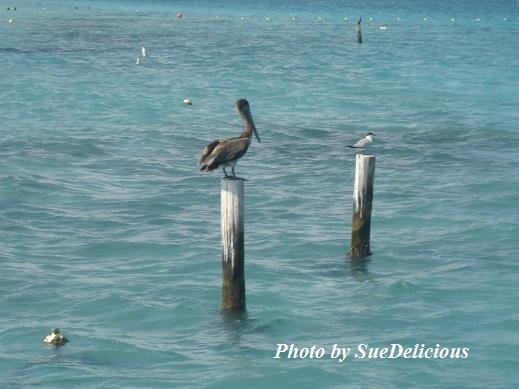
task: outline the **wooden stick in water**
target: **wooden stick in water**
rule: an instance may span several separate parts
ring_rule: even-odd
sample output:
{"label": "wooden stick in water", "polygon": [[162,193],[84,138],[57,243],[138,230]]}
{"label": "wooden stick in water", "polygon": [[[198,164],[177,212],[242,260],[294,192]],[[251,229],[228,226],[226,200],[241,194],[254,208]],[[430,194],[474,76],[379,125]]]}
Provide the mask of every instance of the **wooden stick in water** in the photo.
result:
{"label": "wooden stick in water", "polygon": [[222,268],[223,272],[222,303],[222,309],[229,311],[245,311],[245,286],[244,263],[244,179],[221,178],[221,221],[222,243]]}
{"label": "wooden stick in water", "polygon": [[353,198],[352,232],[351,247],[348,256],[359,258],[365,257],[371,254],[370,249],[370,232],[373,192],[375,165],[375,157],[359,154],[356,155],[356,168]]}

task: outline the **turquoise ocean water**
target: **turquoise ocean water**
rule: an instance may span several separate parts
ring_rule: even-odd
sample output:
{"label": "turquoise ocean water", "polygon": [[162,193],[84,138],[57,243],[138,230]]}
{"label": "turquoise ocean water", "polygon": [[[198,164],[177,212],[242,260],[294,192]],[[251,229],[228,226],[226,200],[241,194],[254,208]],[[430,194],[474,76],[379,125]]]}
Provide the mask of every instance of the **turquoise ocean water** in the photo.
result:
{"label": "turquoise ocean water", "polygon": [[[519,198],[519,2],[513,1],[222,1],[50,1],[2,2],[0,24],[0,376],[1,388],[44,387],[53,388],[206,387],[210,388],[469,387],[515,388],[518,384],[519,312],[518,300]],[[240,96],[248,99],[263,144],[254,143],[236,169],[246,182],[246,246],[247,314],[229,317],[219,310],[221,289],[219,173],[200,176],[196,165],[201,148],[211,139],[237,135],[243,126],[232,105]],[[364,263],[351,262],[346,255],[349,247],[355,153],[345,147],[370,131],[377,133],[372,153],[377,159],[371,245],[374,254]],[[361,343],[381,347],[393,344],[471,348],[468,359],[353,359],[273,359],[278,343],[331,348],[332,344],[354,348]],[[71,341],[57,350],[40,341],[53,327],[60,327]],[[365,44],[356,44],[354,22],[362,15]],[[142,45],[151,55],[136,66]],[[181,103],[186,97],[194,102],[189,108]]]}

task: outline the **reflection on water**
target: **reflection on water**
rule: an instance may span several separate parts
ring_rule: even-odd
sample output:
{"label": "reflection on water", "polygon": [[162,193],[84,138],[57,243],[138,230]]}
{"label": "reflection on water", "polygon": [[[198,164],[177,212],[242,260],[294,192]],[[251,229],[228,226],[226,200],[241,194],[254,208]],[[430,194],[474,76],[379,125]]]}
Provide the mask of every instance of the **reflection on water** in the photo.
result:
{"label": "reflection on water", "polygon": [[368,258],[356,258],[346,257],[347,264],[347,268],[350,274],[354,280],[361,282],[374,280],[374,275],[370,274],[368,268],[368,264],[371,260]]}
{"label": "reflection on water", "polygon": [[251,323],[250,321],[250,317],[246,311],[242,312],[228,311],[221,309],[220,314],[221,319],[220,323],[224,334],[226,334],[228,342],[233,345],[240,345],[242,336]]}

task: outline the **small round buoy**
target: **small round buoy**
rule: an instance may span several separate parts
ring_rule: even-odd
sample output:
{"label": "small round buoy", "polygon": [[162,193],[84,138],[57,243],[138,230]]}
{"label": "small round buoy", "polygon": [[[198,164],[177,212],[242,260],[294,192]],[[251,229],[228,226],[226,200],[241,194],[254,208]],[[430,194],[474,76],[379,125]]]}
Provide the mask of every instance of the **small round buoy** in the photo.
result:
{"label": "small round buoy", "polygon": [[321,17],[320,15],[317,19],[318,21],[322,21],[323,19],[322,15]]}
{"label": "small round buoy", "polygon": [[192,105],[192,100],[188,98],[187,98],[183,100],[183,104],[186,105]]}
{"label": "small round buoy", "polygon": [[503,21],[506,21],[508,19],[505,17],[504,16]]}
{"label": "small round buoy", "polygon": [[272,19],[269,17],[265,17],[266,22],[267,21],[270,21]]}
{"label": "small round buoy", "polygon": [[400,17],[397,17],[396,20],[399,21],[400,21]]}
{"label": "small round buoy", "polygon": [[8,19],[8,23],[10,24],[14,23],[14,20],[12,19]]}
{"label": "small round buoy", "polygon": [[453,18],[452,16],[450,19],[451,22],[454,22],[455,20],[454,16]]}
{"label": "small round buoy", "polygon": [[240,17],[241,20],[245,20],[245,17],[243,16]]}
{"label": "small round buoy", "polygon": [[480,20],[479,16],[477,19],[476,17],[476,21],[479,22]]}
{"label": "small round buoy", "polygon": [[369,17],[369,20],[372,21],[373,21],[373,17]]}
{"label": "small round buoy", "polygon": [[46,336],[43,340],[43,342],[54,346],[60,346],[67,342],[67,338],[62,335],[59,328],[54,328],[49,335]]}
{"label": "small round buoy", "polygon": [[344,17],[343,19],[344,21],[348,21],[348,17]]}
{"label": "small round buoy", "polygon": [[426,21],[427,21],[427,17],[424,17],[423,20]]}

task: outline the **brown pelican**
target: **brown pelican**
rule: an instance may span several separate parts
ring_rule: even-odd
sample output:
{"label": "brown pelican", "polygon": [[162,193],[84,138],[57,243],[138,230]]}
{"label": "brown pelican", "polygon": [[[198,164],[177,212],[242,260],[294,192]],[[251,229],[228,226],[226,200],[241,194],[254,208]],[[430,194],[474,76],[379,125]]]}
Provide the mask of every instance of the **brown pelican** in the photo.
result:
{"label": "brown pelican", "polygon": [[235,170],[235,166],[238,160],[246,153],[251,142],[253,132],[260,144],[262,142],[256,130],[254,122],[251,115],[248,101],[244,99],[239,99],[236,103],[236,108],[245,123],[245,130],[237,137],[232,138],[215,140],[207,145],[202,152],[200,160],[200,172],[210,172],[222,166],[226,178],[229,177],[225,169],[228,167],[232,167],[232,177],[236,177]]}
{"label": "brown pelican", "polygon": [[373,142],[373,136],[376,135],[371,132],[368,132],[366,137],[359,140],[359,141],[352,145],[351,145],[347,147],[354,148],[366,148],[370,147]]}

